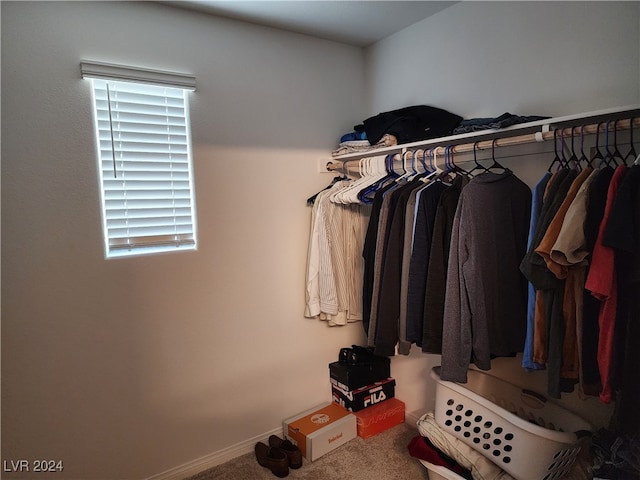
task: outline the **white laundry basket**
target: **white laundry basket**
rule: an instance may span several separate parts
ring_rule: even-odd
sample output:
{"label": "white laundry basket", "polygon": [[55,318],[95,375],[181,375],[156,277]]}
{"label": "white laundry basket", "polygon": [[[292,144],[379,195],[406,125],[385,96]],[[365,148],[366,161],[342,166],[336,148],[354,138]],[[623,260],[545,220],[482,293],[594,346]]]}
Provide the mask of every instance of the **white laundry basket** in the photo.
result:
{"label": "white laundry basket", "polygon": [[436,381],[435,420],[440,427],[482,454],[518,480],[557,480],[567,475],[581,448],[580,439],[593,429],[590,424],[574,414],[547,400],[544,396],[532,391],[522,389],[510,383],[480,371],[468,370],[468,383],[462,384],[441,380],[439,375],[440,367],[434,367],[430,374]]}

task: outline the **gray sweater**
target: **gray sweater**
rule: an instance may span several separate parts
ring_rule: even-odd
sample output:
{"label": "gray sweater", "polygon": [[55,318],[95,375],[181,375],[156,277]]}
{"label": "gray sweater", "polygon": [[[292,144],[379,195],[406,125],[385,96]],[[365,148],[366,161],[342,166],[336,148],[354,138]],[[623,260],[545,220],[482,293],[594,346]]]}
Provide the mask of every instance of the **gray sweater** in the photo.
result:
{"label": "gray sweater", "polygon": [[526,251],[531,202],[531,190],[509,170],[503,173],[486,173],[472,179],[461,193],[453,225],[447,276],[443,330],[441,379],[466,383],[468,364],[472,362],[480,369],[489,370],[491,356],[509,356],[523,349],[526,327],[527,282],[518,267]]}

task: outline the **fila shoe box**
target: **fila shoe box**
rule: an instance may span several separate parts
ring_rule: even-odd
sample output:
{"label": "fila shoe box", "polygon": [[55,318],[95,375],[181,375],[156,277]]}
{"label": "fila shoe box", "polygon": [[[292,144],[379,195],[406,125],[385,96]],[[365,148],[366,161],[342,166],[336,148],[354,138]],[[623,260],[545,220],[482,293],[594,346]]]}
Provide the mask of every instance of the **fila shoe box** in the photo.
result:
{"label": "fila shoe box", "polygon": [[359,437],[366,439],[384,431],[405,421],[405,403],[396,398],[392,398],[354,413],[357,419],[357,433]]}
{"label": "fila shoe box", "polygon": [[352,412],[356,412],[394,397],[395,393],[395,381],[392,377],[384,380],[355,390],[343,390],[334,379],[330,379],[332,384],[332,401]]}
{"label": "fila shoe box", "polygon": [[390,358],[378,356],[372,362],[363,364],[353,365],[343,364],[339,362],[329,363],[330,377],[333,384],[347,391],[355,390],[375,383],[391,377],[390,372]]}
{"label": "fila shoe box", "polygon": [[357,437],[356,416],[337,404],[331,403],[330,404],[314,408],[283,421],[284,437],[299,447],[304,457],[310,461],[314,461],[323,455]]}

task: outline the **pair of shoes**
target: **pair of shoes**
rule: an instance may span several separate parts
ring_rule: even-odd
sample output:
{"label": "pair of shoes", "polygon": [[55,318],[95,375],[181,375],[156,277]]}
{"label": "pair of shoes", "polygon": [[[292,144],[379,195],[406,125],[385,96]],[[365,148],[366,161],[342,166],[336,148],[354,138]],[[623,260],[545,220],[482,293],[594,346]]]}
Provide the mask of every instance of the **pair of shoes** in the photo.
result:
{"label": "pair of shoes", "polygon": [[258,463],[262,466],[270,469],[273,474],[280,478],[288,477],[289,471],[289,461],[286,453],[282,450],[278,448],[266,445],[265,443],[259,442],[255,446],[255,453]]}
{"label": "pair of shoes", "polygon": [[282,439],[274,434],[269,437],[269,445],[272,447],[277,448],[285,452],[289,463],[289,467],[293,469],[299,469],[302,465],[302,455],[301,450],[288,439]]}
{"label": "pair of shoes", "polygon": [[341,348],[339,355],[339,363],[350,365],[360,365],[374,362],[376,358],[373,347],[364,347],[353,344],[351,348]]}

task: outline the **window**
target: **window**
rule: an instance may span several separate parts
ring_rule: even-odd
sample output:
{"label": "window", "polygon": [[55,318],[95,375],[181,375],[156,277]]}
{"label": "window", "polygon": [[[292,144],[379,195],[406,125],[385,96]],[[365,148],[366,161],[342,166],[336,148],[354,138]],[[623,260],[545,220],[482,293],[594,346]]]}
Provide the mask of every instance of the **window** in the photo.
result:
{"label": "window", "polygon": [[106,258],[181,250],[192,250],[196,248],[196,230],[188,106],[188,92],[195,89],[195,79],[183,75],[92,63],[81,63],[82,75],[93,83],[94,117],[97,144]]}

